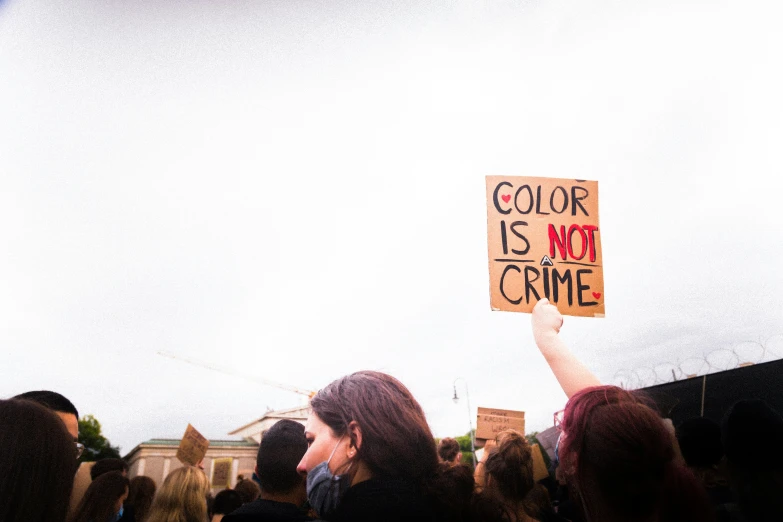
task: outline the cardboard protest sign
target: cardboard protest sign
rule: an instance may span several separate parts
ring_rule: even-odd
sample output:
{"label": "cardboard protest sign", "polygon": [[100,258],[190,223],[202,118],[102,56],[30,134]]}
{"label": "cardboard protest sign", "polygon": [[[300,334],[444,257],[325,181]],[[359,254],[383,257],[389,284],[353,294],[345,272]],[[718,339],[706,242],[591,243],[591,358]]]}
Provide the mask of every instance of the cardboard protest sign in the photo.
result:
{"label": "cardboard protest sign", "polygon": [[229,488],[231,480],[231,469],[234,458],[227,458],[213,459],[211,486],[218,488]]}
{"label": "cardboard protest sign", "polygon": [[209,441],[195,429],[192,425],[188,424],[187,428],[181,440],[176,456],[183,464],[191,465],[195,466],[203,459],[207,451],[209,445]]}
{"label": "cardboard protest sign", "polygon": [[534,480],[537,482],[545,478],[549,477],[549,472],[545,463],[543,456],[542,451],[539,444],[533,444],[531,447],[532,452]]}
{"label": "cardboard protest sign", "polygon": [[598,205],[598,182],[555,178],[486,176],[490,300],[492,310],[531,312],[537,301],[545,296],[564,315],[604,317],[604,287]]}
{"label": "cardboard protest sign", "polygon": [[497,434],[502,431],[508,429],[513,429],[518,431],[524,435],[525,431],[525,427],[524,412],[519,411],[490,408],[484,408],[478,407],[477,426],[475,437],[477,439],[494,439]]}

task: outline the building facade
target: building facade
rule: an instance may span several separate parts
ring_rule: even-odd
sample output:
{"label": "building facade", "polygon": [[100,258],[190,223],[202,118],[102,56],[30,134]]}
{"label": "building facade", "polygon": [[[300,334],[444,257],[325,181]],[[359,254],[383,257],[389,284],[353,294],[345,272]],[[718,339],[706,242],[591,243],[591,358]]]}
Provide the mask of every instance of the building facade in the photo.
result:
{"label": "building facade", "polygon": [[[234,488],[240,475],[248,479],[252,477],[255,467],[258,448],[264,432],[281,419],[291,419],[304,425],[310,406],[299,406],[292,408],[267,412],[264,416],[229,433],[229,435],[238,436],[237,440],[211,440],[203,462],[205,472],[210,479],[213,493],[229,487]],[[142,475],[152,478],[159,487],[169,473],[183,465],[176,456],[180,443],[180,439],[152,439],[135,446],[124,458],[129,466],[129,478]]]}
{"label": "building facade", "polygon": [[[259,443],[251,440],[211,440],[203,462],[204,470],[213,486],[213,492],[235,486],[239,475],[250,478],[254,471]],[[180,443],[180,439],[152,439],[138,445],[124,457],[129,466],[129,478],[141,475],[151,477],[159,487],[171,471],[183,466],[176,456]],[[224,463],[228,460],[230,472],[226,482],[217,482],[217,475],[224,476],[216,467],[216,463]]]}
{"label": "building facade", "polygon": [[259,444],[264,431],[268,429],[278,421],[283,419],[294,420],[304,425],[309,411],[309,406],[298,406],[292,408],[267,412],[264,416],[229,433],[229,435],[241,437],[246,440],[252,440]]}

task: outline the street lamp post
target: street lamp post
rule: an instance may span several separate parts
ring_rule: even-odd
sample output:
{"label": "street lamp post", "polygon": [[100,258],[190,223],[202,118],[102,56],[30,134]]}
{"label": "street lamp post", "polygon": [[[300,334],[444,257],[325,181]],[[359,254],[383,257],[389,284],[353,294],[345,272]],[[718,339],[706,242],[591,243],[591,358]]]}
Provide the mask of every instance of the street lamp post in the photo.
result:
{"label": "street lamp post", "polygon": [[454,380],[453,387],[454,394],[452,399],[456,405],[459,401],[459,396],[457,395],[456,384],[457,380],[461,380],[465,386],[469,421],[469,433],[471,445],[471,452],[474,469],[477,466],[476,459],[473,431],[472,424],[472,418],[470,404],[469,394],[467,382],[463,378],[459,377]]}

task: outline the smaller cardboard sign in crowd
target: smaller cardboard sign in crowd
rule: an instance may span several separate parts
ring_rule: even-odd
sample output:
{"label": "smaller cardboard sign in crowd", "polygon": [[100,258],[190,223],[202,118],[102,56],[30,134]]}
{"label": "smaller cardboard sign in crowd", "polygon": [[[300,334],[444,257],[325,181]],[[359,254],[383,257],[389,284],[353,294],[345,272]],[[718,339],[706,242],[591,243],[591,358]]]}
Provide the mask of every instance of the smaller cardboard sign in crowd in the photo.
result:
{"label": "smaller cardboard sign in crowd", "polygon": [[195,466],[199,464],[205,457],[209,444],[208,440],[189,423],[181,441],[176,456],[183,464]]}
{"label": "smaller cardboard sign in crowd", "polygon": [[541,480],[550,476],[546,465],[543,456],[542,451],[539,444],[533,444],[531,447],[532,451],[534,480],[537,482]]}
{"label": "smaller cardboard sign in crowd", "polygon": [[231,469],[233,462],[233,458],[219,458],[213,460],[212,475],[211,486],[217,488],[230,488],[231,476]]}
{"label": "smaller cardboard sign in crowd", "polygon": [[525,431],[525,413],[520,411],[478,407],[477,428],[474,438],[485,440],[494,439],[498,433],[507,429],[513,429],[524,435]]}
{"label": "smaller cardboard sign in crowd", "polygon": [[[477,447],[487,447],[487,441],[494,441],[499,433],[509,429],[514,430],[525,436],[525,413],[521,411],[479,407],[475,440]],[[549,472],[544,459],[540,444],[531,444],[534,480],[539,481],[549,476]]]}

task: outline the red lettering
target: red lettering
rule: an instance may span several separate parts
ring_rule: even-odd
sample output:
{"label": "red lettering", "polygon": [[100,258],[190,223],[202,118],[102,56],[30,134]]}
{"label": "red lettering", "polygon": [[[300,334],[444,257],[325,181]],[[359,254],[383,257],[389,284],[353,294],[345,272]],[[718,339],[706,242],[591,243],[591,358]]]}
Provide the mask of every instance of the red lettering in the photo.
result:
{"label": "red lettering", "polygon": [[591,262],[596,262],[596,245],[595,241],[594,232],[598,230],[598,227],[593,225],[583,225],[583,229],[589,234],[589,243],[590,247],[589,252],[589,258]]}
{"label": "red lettering", "polygon": [[[568,252],[570,256],[574,259],[580,260],[584,257],[586,253],[588,248],[587,241],[587,236],[579,225],[574,224],[569,228],[568,235]],[[575,255],[572,248],[573,244],[573,232],[578,232],[581,238],[582,244],[582,249],[579,255]]]}
{"label": "red lettering", "polygon": [[554,225],[549,223],[548,234],[550,242],[550,258],[555,258],[555,245],[558,249],[563,260],[567,259],[566,252],[566,232],[564,224],[560,226],[560,235],[558,235]]}

